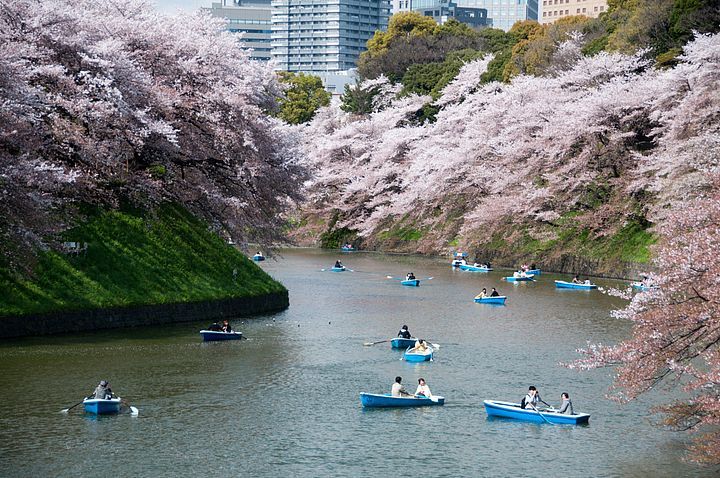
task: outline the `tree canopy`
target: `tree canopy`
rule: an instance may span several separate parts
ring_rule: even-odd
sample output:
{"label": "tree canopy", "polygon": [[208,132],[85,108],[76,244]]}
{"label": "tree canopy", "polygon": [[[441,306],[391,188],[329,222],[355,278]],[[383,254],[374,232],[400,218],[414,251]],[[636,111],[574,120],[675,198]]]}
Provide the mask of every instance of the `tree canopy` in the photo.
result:
{"label": "tree canopy", "polygon": [[329,105],[331,96],[324,88],[320,77],[308,74],[287,72],[280,72],[280,82],[288,86],[283,95],[279,100],[280,106],[278,117],[291,124],[297,124],[304,123],[312,119],[316,111],[321,107]]}

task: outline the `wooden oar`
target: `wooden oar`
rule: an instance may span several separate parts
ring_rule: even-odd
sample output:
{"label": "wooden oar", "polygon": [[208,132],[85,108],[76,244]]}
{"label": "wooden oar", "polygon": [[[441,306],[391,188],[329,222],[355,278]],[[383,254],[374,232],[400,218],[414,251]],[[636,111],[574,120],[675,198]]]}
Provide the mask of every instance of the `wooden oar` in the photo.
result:
{"label": "wooden oar", "polygon": [[548,420],[536,407],[531,404],[530,403],[531,408],[539,414],[544,421],[550,424],[554,424]]}
{"label": "wooden oar", "polygon": [[66,413],[70,410],[81,404],[82,404],[85,399],[85,398],[79,402],[68,408],[64,409],[61,410],[61,413]]}
{"label": "wooden oar", "polygon": [[371,346],[376,344],[389,342],[393,340],[394,339],[387,339],[385,340],[378,341],[372,342],[368,342],[362,344],[365,346]]}

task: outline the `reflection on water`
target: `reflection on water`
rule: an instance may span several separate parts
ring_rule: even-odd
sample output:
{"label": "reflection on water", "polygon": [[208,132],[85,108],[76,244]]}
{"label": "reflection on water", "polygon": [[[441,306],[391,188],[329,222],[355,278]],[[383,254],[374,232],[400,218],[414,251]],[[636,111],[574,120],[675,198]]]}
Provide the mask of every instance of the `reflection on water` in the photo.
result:
{"label": "reflection on water", "polygon": [[[424,258],[356,253],[343,255],[311,250],[285,251],[280,261],[266,261],[260,265],[290,288],[291,307],[273,316],[237,319],[233,325],[250,339],[239,342],[201,343],[198,332],[207,322],[7,341],[0,344],[0,476],[73,476],[99,473],[126,476],[277,476],[381,476],[396,472],[445,476],[710,476],[717,472],[681,463],[683,436],[652,427],[646,401],[620,406],[603,398],[612,379],[610,369],[579,373],[557,366],[576,357],[575,349],[588,341],[612,343],[628,335],[629,325],[608,317],[608,311],[623,304],[596,291],[557,290],[552,282],[557,276],[543,274],[536,283],[509,284],[500,279],[508,272],[472,273],[452,270],[447,264]],[[485,417],[483,399],[520,400],[530,384],[538,386],[545,401],[558,405],[561,391],[569,392],[577,409],[592,414],[589,426],[554,426]],[[396,374],[410,390],[422,375],[435,394],[446,396],[445,406],[413,409],[364,410],[360,405],[359,392],[388,392]],[[100,379],[110,379],[114,391],[140,409],[140,416],[91,417],[77,408],[66,415],[58,413],[91,392]],[[361,344],[394,336],[403,323],[416,335],[441,345],[432,363],[408,363],[387,343],[366,347]],[[474,296],[485,286],[509,297],[505,307],[473,303]],[[404,287],[385,276],[400,277],[411,270],[424,280],[419,288]],[[356,272],[332,273],[319,271],[332,265],[337,257]],[[600,286],[617,283],[598,280]]]}

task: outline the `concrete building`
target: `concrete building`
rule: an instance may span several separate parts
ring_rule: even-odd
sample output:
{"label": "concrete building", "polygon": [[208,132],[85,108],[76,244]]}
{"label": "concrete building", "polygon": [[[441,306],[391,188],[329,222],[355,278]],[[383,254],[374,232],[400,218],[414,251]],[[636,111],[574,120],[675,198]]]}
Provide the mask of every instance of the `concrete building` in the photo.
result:
{"label": "concrete building", "polygon": [[597,17],[602,13],[607,11],[607,0],[542,0],[540,22],[544,24],[548,23],[552,23],[560,18],[568,16],[581,15],[592,17]]}
{"label": "concrete building", "polygon": [[[386,30],[390,13],[390,0],[272,0],[272,58],[276,61],[278,70],[315,74],[324,78],[343,77],[343,72],[353,69],[360,55],[366,48],[366,43],[377,30]],[[333,91],[334,85],[325,83],[329,90]]]}
{"label": "concrete building", "polygon": [[271,56],[271,0],[223,0],[219,2],[214,2],[209,10],[212,16],[228,19],[228,30],[234,32],[241,33],[240,45],[244,48],[252,49],[251,58],[262,61],[268,61]]}

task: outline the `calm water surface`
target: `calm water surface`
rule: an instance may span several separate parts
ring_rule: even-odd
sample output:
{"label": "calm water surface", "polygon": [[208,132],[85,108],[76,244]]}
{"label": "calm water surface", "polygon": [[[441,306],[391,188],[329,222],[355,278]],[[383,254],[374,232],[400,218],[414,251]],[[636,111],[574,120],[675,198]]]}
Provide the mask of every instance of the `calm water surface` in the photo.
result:
{"label": "calm water surface", "polygon": [[[612,380],[610,369],[581,373],[557,365],[577,357],[574,350],[588,341],[613,343],[627,336],[629,324],[609,318],[608,312],[624,303],[597,292],[555,290],[552,275],[543,275],[537,283],[511,285],[500,280],[507,270],[488,274],[454,271],[444,262],[424,258],[353,253],[341,257],[356,272],[324,273],[341,254],[295,249],[261,266],[290,289],[291,308],[273,316],[238,319],[235,324],[250,340],[230,343],[202,343],[197,332],[206,322],[0,342],[0,476],[383,476],[387,475],[555,477],[594,476],[717,476],[718,469],[697,468],[681,461],[685,435],[654,428],[646,401],[620,406],[603,398]],[[482,399],[520,400],[531,383],[537,386],[545,400],[559,405],[560,392],[569,391],[576,409],[593,414],[588,426],[555,426],[486,418]],[[446,397],[446,406],[421,409],[362,410],[358,393],[387,391],[398,374],[411,389],[422,375],[435,393]],[[115,391],[140,409],[140,416],[91,417],[77,408],[65,416],[58,411],[77,402],[103,378],[110,380]],[[364,348],[363,342],[393,337],[404,322],[414,334],[442,345],[433,363],[408,364],[387,343]],[[510,299],[505,307],[474,304],[471,298],[483,287],[496,287]],[[411,269],[420,278],[434,276],[417,288],[403,287],[385,275],[400,276]],[[610,281],[597,281],[601,285],[618,285]]]}

